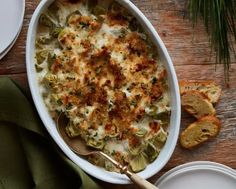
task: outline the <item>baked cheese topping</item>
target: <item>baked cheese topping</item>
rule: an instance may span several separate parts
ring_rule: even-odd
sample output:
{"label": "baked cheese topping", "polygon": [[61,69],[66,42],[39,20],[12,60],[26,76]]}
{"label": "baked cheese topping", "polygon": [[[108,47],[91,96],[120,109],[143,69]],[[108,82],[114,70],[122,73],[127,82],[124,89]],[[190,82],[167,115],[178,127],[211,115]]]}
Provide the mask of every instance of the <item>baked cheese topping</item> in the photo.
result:
{"label": "baked cheese topping", "polygon": [[[165,69],[158,58],[155,47],[151,43],[138,25],[136,20],[125,9],[115,2],[110,3],[109,6],[100,6],[100,3],[90,5],[92,1],[73,3],[60,0],[53,3],[40,17],[36,43],[36,67],[43,97],[50,112],[56,117],[62,112],[68,117],[69,122],[66,128],[69,137],[82,137],[89,146],[102,150],[121,163],[129,165],[131,170],[137,172],[145,168],[147,164],[155,160],[164,144],[167,136],[166,129],[169,123],[170,110],[169,105],[169,88],[167,82]],[[104,167],[108,170],[115,171],[114,166],[107,162],[98,158],[90,157],[91,162]]]}

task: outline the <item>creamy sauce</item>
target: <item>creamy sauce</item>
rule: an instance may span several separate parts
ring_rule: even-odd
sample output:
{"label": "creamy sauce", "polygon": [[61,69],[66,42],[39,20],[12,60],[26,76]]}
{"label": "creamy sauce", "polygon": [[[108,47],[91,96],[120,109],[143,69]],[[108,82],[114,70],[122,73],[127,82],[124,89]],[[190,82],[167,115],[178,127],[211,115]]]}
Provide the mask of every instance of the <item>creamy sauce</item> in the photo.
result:
{"label": "creamy sauce", "polygon": [[[105,151],[119,161],[128,164],[135,158],[130,154],[130,150],[138,146],[142,147],[140,152],[145,153],[145,149],[148,145],[147,142],[152,142],[157,135],[161,133],[168,134],[162,129],[162,120],[155,120],[152,115],[165,112],[170,112],[168,88],[164,88],[161,84],[166,80],[165,74],[165,69],[161,62],[157,59],[149,58],[152,53],[146,41],[142,39],[145,34],[131,31],[127,23],[111,25],[107,15],[103,15],[104,20],[100,28],[96,29],[98,23],[95,15],[92,15],[85,5],[81,4],[68,4],[61,0],[58,3],[59,26],[63,28],[56,39],[49,43],[43,45],[43,49],[46,49],[55,56],[51,66],[49,66],[49,58],[45,58],[40,64],[41,70],[38,74],[38,79],[40,83],[40,91],[44,96],[44,100],[50,112],[64,112],[70,120],[70,123],[74,126],[72,130],[76,130],[87,142],[91,139],[96,143],[103,142]],[[40,27],[36,37],[50,37],[50,31],[42,31]],[[68,17],[72,12],[79,10],[82,16],[76,15]],[[78,27],[78,19],[90,20],[88,25],[80,20]],[[136,136],[138,130],[145,133]],[[89,27],[94,24],[94,31]],[[119,85],[121,80],[124,80],[121,87]],[[151,107],[156,106],[155,112]],[[94,66],[101,65],[94,70]],[[36,53],[42,49],[38,48]],[[64,23],[69,19],[67,24]],[[90,61],[94,58],[94,62]]]}

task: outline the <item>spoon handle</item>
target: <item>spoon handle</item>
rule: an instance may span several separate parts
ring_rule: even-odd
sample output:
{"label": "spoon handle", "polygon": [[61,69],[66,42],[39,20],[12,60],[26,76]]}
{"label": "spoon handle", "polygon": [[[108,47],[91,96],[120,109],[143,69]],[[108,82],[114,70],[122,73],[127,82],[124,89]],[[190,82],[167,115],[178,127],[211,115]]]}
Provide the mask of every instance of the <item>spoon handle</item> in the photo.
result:
{"label": "spoon handle", "polygon": [[138,175],[133,173],[130,174],[132,175],[128,174],[125,173],[133,182],[134,183],[138,186],[140,187],[138,188],[145,189],[160,189],[154,185]]}
{"label": "spoon handle", "polygon": [[120,171],[122,174],[126,174],[130,179],[135,184],[141,189],[160,189],[154,185],[141,177],[138,175],[129,171],[126,166],[123,166],[115,160],[113,159],[109,156],[103,152],[99,151],[98,153],[113,163],[116,167],[120,169]]}

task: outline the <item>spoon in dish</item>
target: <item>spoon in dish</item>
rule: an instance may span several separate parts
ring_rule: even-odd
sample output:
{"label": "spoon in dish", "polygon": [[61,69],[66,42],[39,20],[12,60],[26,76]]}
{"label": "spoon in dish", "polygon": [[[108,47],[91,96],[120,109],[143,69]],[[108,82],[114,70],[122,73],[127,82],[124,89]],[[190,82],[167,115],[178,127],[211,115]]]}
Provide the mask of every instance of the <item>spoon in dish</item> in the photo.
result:
{"label": "spoon in dish", "polygon": [[80,137],[72,138],[68,137],[68,136],[65,131],[65,128],[68,122],[68,118],[64,115],[66,114],[61,113],[58,118],[57,121],[57,127],[59,132],[61,136],[65,142],[70,148],[73,151],[77,154],[83,156],[88,156],[94,154],[98,154],[102,156],[113,163],[120,171],[121,174],[126,174],[133,182],[135,184],[140,188],[143,189],[158,189],[157,187],[141,177],[134,173],[130,172],[127,168],[127,166],[124,166],[119,163],[103,152],[96,149],[91,148],[86,145],[84,141]]}

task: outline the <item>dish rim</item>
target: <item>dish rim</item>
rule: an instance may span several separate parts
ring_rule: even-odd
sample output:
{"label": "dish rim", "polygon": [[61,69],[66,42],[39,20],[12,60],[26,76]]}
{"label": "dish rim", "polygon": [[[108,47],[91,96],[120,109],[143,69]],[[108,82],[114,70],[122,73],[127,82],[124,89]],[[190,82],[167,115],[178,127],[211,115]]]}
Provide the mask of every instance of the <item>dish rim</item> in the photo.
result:
{"label": "dish rim", "polygon": [[[55,0],[42,0],[38,5],[33,14],[30,22],[27,35],[26,50],[26,64],[28,80],[29,85],[33,100],[39,115],[45,127],[53,139],[65,154],[76,164],[87,173],[103,181],[116,184],[130,184],[131,182],[126,176],[118,173],[109,172],[90,163],[72,152],[60,136],[55,127],[55,123],[52,119],[48,112],[40,94],[38,90],[39,88],[37,78],[37,73],[35,72],[33,60],[35,48],[35,36],[38,23],[38,19],[41,12]],[[149,21],[144,15],[131,1],[127,0],[115,0],[127,8],[129,12],[134,15],[142,26],[146,31],[149,38],[152,38],[154,44],[165,60],[163,64],[168,71],[168,82],[171,84],[170,89],[172,94],[171,98],[173,98],[174,110],[171,106],[172,113],[170,126],[173,131],[168,134],[173,136],[170,142],[170,136],[166,139],[169,146],[169,148],[166,147],[167,143],[163,148],[159,156],[164,153],[163,149],[165,149],[165,156],[162,155],[162,161],[157,161],[158,157],[155,161],[148,165],[146,169],[137,174],[146,179],[152,176],[160,171],[166,164],[169,160],[175,148],[177,141],[179,133],[181,112],[180,101],[179,88],[177,78],[174,67],[168,52],[164,44],[155,29]],[[153,167],[157,164],[157,168]]]}

